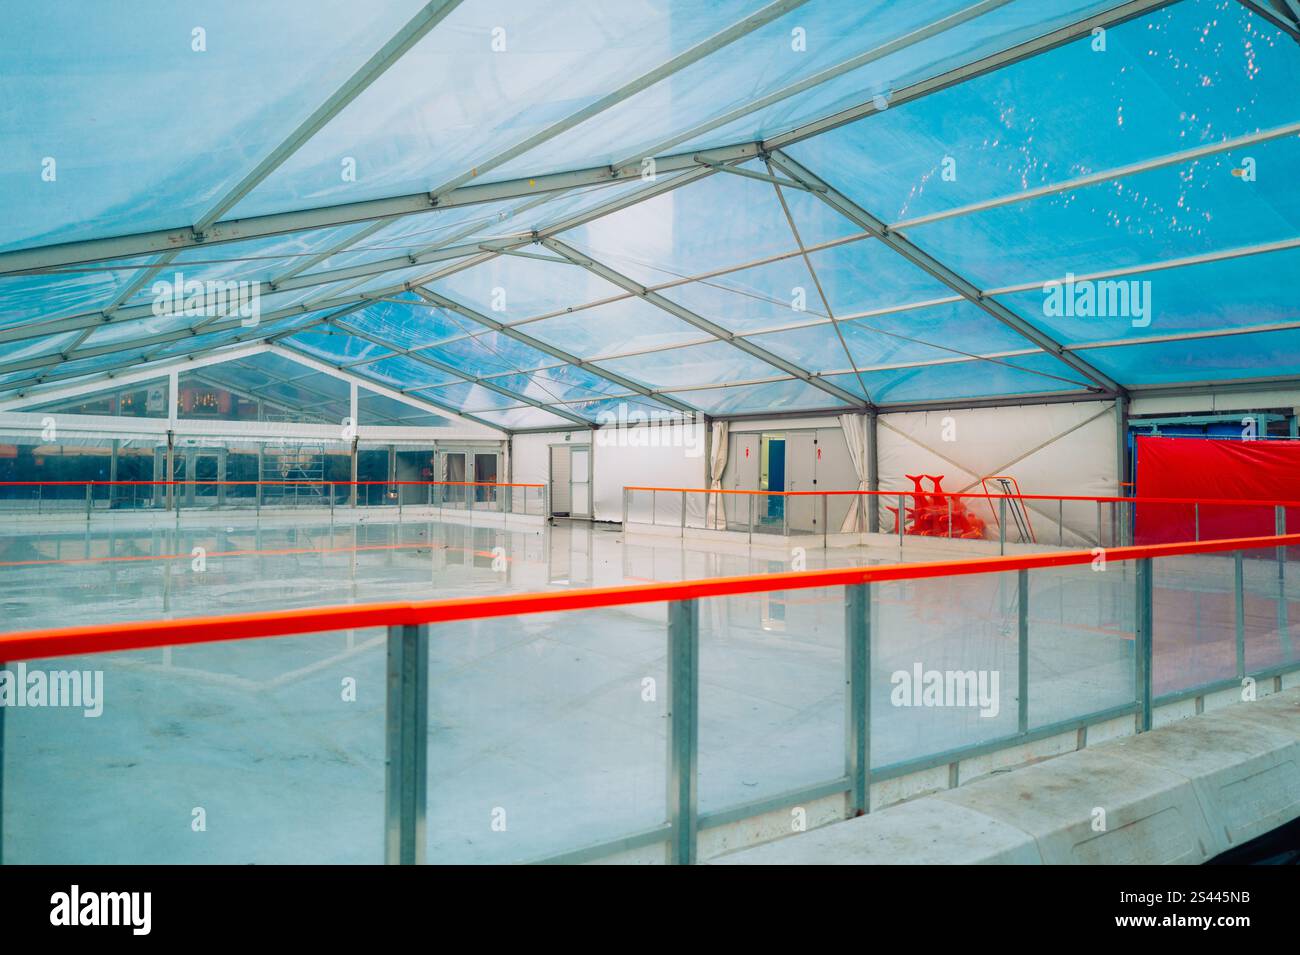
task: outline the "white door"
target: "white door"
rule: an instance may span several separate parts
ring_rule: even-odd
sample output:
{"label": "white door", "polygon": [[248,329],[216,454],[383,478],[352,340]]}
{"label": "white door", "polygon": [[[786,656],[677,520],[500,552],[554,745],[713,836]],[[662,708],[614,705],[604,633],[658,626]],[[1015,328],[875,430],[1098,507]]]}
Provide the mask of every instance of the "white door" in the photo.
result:
{"label": "white door", "polygon": [[550,498],[552,515],[568,516],[572,509],[571,480],[571,466],[570,447],[554,446],[550,450]]}
{"label": "white door", "polygon": [[570,513],[573,518],[591,518],[591,487],[590,448],[585,445],[571,448],[570,458],[571,476]]}

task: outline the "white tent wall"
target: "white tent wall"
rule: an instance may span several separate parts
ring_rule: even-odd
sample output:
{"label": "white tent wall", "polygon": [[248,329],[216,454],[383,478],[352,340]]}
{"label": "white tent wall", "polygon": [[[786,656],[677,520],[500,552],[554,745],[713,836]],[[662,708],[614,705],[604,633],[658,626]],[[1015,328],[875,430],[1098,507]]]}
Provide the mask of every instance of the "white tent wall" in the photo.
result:
{"label": "white tent wall", "polygon": [[1227,392],[1216,394],[1144,397],[1140,395],[1134,397],[1130,406],[1130,416],[1139,415],[1208,414],[1224,412],[1258,410],[1268,408],[1292,408],[1294,413],[1300,413],[1300,389],[1292,389]]}
{"label": "white tent wall", "polygon": [[570,443],[577,441],[585,444],[589,432],[585,431],[515,434],[510,441],[512,466],[511,479],[513,483],[528,484],[547,484],[549,479],[549,445],[565,442],[566,434],[570,436]]}
{"label": "white tent wall", "polygon": [[[701,420],[693,424],[664,424],[647,427],[607,428],[596,430],[593,443],[594,516],[597,521],[623,521],[623,488],[627,485],[700,489],[707,487],[706,427]],[[659,523],[669,523],[680,520],[681,496],[670,494],[655,495]],[[633,496],[633,505],[629,512],[629,521],[650,521],[651,494],[642,493]],[[687,495],[687,521],[699,527],[705,519],[704,494]]]}
{"label": "white tent wall", "polygon": [[[1117,428],[1114,402],[1083,402],[886,414],[878,416],[879,488],[887,490],[910,490],[914,485],[905,475],[943,475],[943,491],[982,493],[981,477],[1008,474],[1016,479],[1023,494],[1107,496],[1118,495]],[[1027,501],[1030,520],[1039,542],[1078,544],[1096,537],[1098,505],[1085,502],[1066,502],[1060,512],[1053,502]],[[994,511],[986,502],[971,509],[992,528],[996,528]],[[894,528],[893,516],[881,503],[881,529]]]}

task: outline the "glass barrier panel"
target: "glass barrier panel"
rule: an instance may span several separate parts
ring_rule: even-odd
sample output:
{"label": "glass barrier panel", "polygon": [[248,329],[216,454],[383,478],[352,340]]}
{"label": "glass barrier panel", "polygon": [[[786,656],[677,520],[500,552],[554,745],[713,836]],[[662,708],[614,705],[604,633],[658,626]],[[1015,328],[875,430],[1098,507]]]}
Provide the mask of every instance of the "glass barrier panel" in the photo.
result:
{"label": "glass barrier panel", "polygon": [[269,864],[378,863],[383,861],[386,630],[359,630],[11,663],[9,672],[26,680],[26,705],[5,707],[3,760],[5,815],[3,856],[6,864]]}
{"label": "glass barrier panel", "polygon": [[871,703],[872,765],[880,767],[1016,734],[1018,727],[1018,575],[1009,573],[873,583]]}
{"label": "glass barrier panel", "polygon": [[430,863],[505,863],[533,861],[661,825],[666,821],[666,603],[461,622],[431,626],[430,654],[427,858]]}
{"label": "glass barrier panel", "polygon": [[844,773],[845,607],[842,586],[702,599],[699,603],[700,678],[699,805],[701,812],[720,810],[800,787],[835,779]]}
{"label": "glass barrier panel", "polygon": [[653,524],[671,527],[680,527],[682,516],[682,493],[675,491],[664,490],[652,495]]}
{"label": "glass barrier panel", "polygon": [[1136,573],[1133,561],[1102,561],[1098,558],[1090,564],[1028,570],[1028,729],[1080,718],[1135,701],[1134,625],[1136,609]]}
{"label": "glass barrier panel", "polygon": [[1159,697],[1234,677],[1236,673],[1236,628],[1235,559],[1231,552],[1166,556],[1153,560],[1152,620],[1153,624],[1153,696]]}
{"label": "glass barrier panel", "polygon": [[[1247,674],[1294,662],[1300,657],[1296,644],[1300,638],[1300,596],[1296,582],[1298,576],[1290,565],[1291,548],[1261,548],[1242,551],[1244,668]],[[1287,558],[1279,562],[1279,551]]]}

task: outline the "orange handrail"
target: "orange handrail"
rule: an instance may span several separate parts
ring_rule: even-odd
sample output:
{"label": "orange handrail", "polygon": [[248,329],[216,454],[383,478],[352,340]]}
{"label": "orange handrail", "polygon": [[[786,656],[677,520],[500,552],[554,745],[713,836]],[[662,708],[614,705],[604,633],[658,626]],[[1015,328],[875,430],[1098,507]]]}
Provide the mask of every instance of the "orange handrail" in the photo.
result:
{"label": "orange handrail", "polygon": [[376,480],[355,481],[345,480],[253,480],[235,481],[195,478],[186,478],[172,481],[160,480],[115,481],[107,480],[65,481],[0,481],[0,487],[43,486],[158,486],[198,484],[220,486],[334,485],[339,486],[364,485],[460,486],[544,488],[544,484],[507,483],[497,482],[475,482]]}
{"label": "orange handrail", "polygon": [[[959,492],[949,492],[945,490],[942,495],[954,498],[997,499],[1002,498],[1026,500],[1153,504],[1194,504],[1275,506],[1300,507],[1300,501],[1244,499],[1206,499],[1184,498],[1017,494],[991,494]],[[673,493],[722,494],[775,496],[831,496],[854,495],[879,496],[891,498],[916,496],[916,490],[861,490],[767,491],[671,487],[625,486],[626,491],[655,491]]]}
{"label": "orange handrail", "polygon": [[[982,574],[1088,564],[1097,558],[1093,550],[807,571],[509,595],[335,606],[179,619],[41,629],[0,635],[0,661],[12,661],[363,628],[448,622],[667,601],[911,579]],[[1104,550],[1108,562],[1300,545],[1300,534],[1123,547]]]}

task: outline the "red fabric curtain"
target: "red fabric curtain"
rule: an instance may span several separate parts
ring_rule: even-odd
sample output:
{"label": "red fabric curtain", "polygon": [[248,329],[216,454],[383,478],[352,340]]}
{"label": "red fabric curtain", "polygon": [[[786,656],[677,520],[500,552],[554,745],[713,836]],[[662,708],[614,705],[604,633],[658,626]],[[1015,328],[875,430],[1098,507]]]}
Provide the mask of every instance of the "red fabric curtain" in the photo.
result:
{"label": "red fabric curtain", "polygon": [[[1140,436],[1136,438],[1137,496],[1199,499],[1300,501],[1300,441],[1260,440],[1256,441]],[[1199,540],[1272,535],[1275,528],[1274,507],[1263,505],[1201,505],[1198,512],[1192,505],[1136,504],[1135,543],[1145,544],[1195,540],[1199,516]],[[1287,530],[1300,532],[1300,508],[1287,508]]]}

